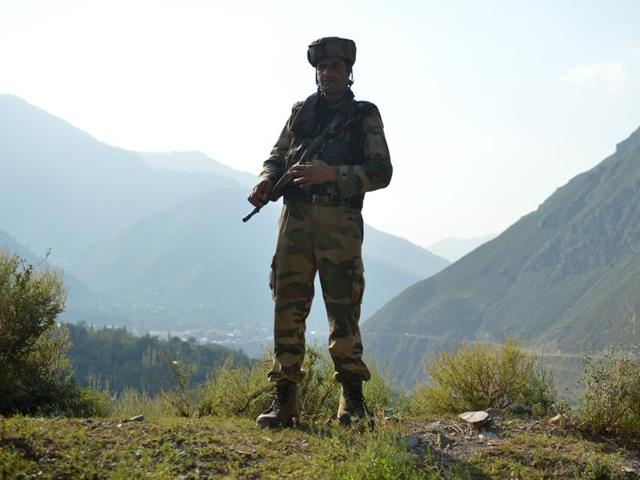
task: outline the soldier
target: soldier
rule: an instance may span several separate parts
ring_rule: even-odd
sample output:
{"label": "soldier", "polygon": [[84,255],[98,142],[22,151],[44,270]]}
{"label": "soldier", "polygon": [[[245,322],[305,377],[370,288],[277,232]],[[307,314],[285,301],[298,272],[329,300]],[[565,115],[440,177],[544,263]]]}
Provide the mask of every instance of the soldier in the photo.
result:
{"label": "soldier", "polygon": [[[287,170],[294,177],[293,183],[283,190],[284,203],[280,220],[276,251],[271,266],[270,286],[275,302],[273,366],[267,377],[277,385],[273,404],[256,419],[259,426],[289,426],[297,415],[297,385],[305,375],[301,368],[305,351],[305,325],[314,293],[314,277],[318,270],[329,323],[329,350],[335,369],[335,378],[342,386],[338,418],[341,425],[368,418],[362,391],[362,382],[370,379],[370,373],[362,358],[363,347],[358,324],[364,287],[364,270],[361,255],[363,236],[362,206],[365,192],[387,187],[392,175],[392,167],[379,111],[373,103],[355,100],[350,87],[353,83],[352,67],[356,58],[356,46],[352,40],[330,37],[317,40],[308,47],[307,58],[315,70],[317,92],[293,106],[292,112],[263,169],[248,201],[255,206],[261,206],[269,200],[273,187]],[[295,165],[307,152],[304,161]]]}

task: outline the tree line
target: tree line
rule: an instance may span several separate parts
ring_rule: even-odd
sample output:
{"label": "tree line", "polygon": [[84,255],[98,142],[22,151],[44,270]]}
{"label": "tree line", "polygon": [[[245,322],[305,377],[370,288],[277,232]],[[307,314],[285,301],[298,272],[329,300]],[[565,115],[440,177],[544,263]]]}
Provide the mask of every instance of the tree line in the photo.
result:
{"label": "tree line", "polygon": [[175,378],[175,370],[179,367],[183,372],[186,368],[191,372],[189,381],[192,386],[203,382],[224,362],[231,357],[234,364],[238,366],[248,366],[252,361],[243,353],[218,344],[198,344],[194,338],[184,339],[169,335],[165,340],[151,335],[137,336],[123,327],[111,327],[95,328],[86,324],[65,324],[71,343],[69,357],[74,368],[74,377],[80,386],[96,385],[106,387],[113,392],[121,392],[131,388],[153,394],[170,387]]}

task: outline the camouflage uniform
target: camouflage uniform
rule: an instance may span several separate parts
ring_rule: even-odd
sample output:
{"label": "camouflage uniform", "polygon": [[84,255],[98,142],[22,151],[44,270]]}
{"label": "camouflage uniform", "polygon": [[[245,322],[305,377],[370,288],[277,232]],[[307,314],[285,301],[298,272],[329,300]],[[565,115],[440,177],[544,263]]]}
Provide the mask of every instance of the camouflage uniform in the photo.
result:
{"label": "camouflage uniform", "polygon": [[330,130],[312,156],[336,167],[337,181],[314,186],[306,191],[292,185],[284,190],[284,204],[280,220],[276,252],[273,258],[270,283],[275,303],[274,338],[274,363],[268,379],[274,382],[285,380],[298,383],[305,373],[301,370],[305,349],[305,325],[314,293],[314,277],[318,270],[329,322],[329,350],[336,369],[336,380],[342,383],[370,379],[370,373],[362,358],[363,347],[358,324],[364,287],[364,270],[361,255],[363,228],[361,210],[365,192],[385,187],[391,180],[392,168],[379,110],[371,103],[354,100],[350,89],[338,106],[327,106],[318,92],[293,106],[292,113],[263,167],[261,178],[268,178],[273,185],[288,168],[299,159],[311,142],[329,124]]}

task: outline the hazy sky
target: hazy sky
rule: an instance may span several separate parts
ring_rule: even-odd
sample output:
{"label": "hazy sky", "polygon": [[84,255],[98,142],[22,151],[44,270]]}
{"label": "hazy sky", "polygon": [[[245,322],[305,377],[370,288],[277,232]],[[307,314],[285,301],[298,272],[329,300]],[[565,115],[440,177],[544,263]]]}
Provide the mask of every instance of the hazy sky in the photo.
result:
{"label": "hazy sky", "polygon": [[306,46],[317,37],[335,35],[353,38],[358,46],[354,88],[357,98],[373,101],[380,107],[394,166],[394,177],[390,188],[367,195],[364,218],[372,225],[424,245],[452,236],[470,237],[499,232],[530,211],[573,176],[596,165],[640,125],[640,2],[634,1],[340,1],[101,1],[50,1],[0,0],[0,93],[12,93],[64,119],[109,144],[140,151],[199,150],[228,165],[257,174],[290,111],[291,104],[314,92],[313,70],[306,61]]}

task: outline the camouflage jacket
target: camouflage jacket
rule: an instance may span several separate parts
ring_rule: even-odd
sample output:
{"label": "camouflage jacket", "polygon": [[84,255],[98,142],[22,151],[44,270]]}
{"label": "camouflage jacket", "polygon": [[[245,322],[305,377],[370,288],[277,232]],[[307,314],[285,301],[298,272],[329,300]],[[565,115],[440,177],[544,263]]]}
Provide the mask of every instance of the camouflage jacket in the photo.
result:
{"label": "camouflage jacket", "polygon": [[[336,181],[314,186],[311,193],[328,193],[338,198],[355,200],[355,204],[361,207],[365,192],[387,187],[391,179],[392,169],[389,152],[383,129],[383,124],[377,107],[369,102],[355,101],[350,89],[345,99],[337,106],[332,108],[324,104],[319,94],[313,94],[304,101],[294,104],[292,112],[271,152],[270,156],[264,163],[260,177],[269,179],[274,185],[289,167],[298,161],[313,139],[331,122],[333,115],[340,115],[312,156],[336,167]],[[285,190],[285,195],[300,189],[292,186]]]}

